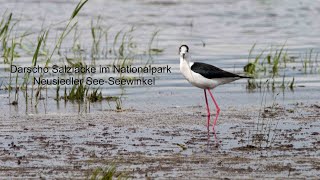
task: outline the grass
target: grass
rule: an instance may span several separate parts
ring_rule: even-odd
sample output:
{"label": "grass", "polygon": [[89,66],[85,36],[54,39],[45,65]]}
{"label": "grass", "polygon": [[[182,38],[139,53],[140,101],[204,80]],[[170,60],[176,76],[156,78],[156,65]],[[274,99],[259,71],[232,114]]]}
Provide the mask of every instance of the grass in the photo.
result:
{"label": "grass", "polygon": [[116,34],[113,41],[113,53],[115,58],[114,59],[113,65],[124,67],[124,66],[131,65],[135,59],[136,58],[137,46],[138,46],[134,39],[134,35],[133,34],[135,30],[135,27],[133,26],[127,30],[123,29],[116,33]]}
{"label": "grass", "polygon": [[77,5],[73,11],[71,16],[70,19],[71,20],[73,20],[78,14],[83,7],[88,1],[89,0],[81,0]]}
{"label": "grass", "polygon": [[252,62],[251,59],[252,53],[256,45],[257,44],[254,44],[251,49],[250,49],[248,58],[248,62],[244,67],[244,72],[249,75],[253,77],[256,77],[259,71],[260,72],[266,70],[264,69],[263,69],[259,62],[264,52],[264,49],[259,55],[258,54]]}
{"label": "grass", "polygon": [[303,71],[305,74],[310,73],[310,74],[315,73],[320,73],[320,70],[318,62],[318,53],[313,51],[313,49],[311,49],[305,53],[304,57],[301,57],[302,67],[303,67]]}
{"label": "grass", "polygon": [[[47,58],[45,63],[45,67],[48,67],[50,63],[55,52],[58,51],[59,56],[61,54],[60,49],[63,41],[70,32],[76,27],[77,23],[78,22],[73,22],[74,19],[78,14],[81,9],[88,1],[89,0],[81,0],[77,5],[73,11],[69,20],[67,24],[64,28],[57,41],[51,53]],[[38,85],[35,97],[36,101],[37,102],[35,106],[39,105],[38,104],[39,96],[43,87],[42,85]],[[39,54],[36,52],[39,51],[44,36],[41,36],[40,40],[39,38],[38,41],[38,45],[35,54]],[[79,97],[74,97],[74,94],[73,94],[69,97],[73,98],[77,98]],[[45,75],[43,74],[44,73],[40,74],[40,78],[41,78]],[[74,86],[71,91],[71,92],[69,93],[74,92]],[[44,32],[47,33],[48,33],[49,30],[48,30]],[[82,90],[80,87],[80,91]],[[40,47],[39,45],[40,43]]]}
{"label": "grass", "polygon": [[284,49],[285,45],[285,43],[279,50],[275,50],[275,53],[272,48],[270,48],[270,52],[267,54],[265,54],[266,50],[262,50],[254,59],[255,60],[251,60],[252,52],[253,52],[256,45],[255,43],[250,50],[249,55],[248,62],[244,67],[244,72],[249,75],[254,77],[258,77],[262,74],[260,73],[267,74],[272,77],[276,77],[278,74],[282,64],[285,66],[287,61],[287,54]]}
{"label": "grass", "polygon": [[[13,14],[5,12],[0,22],[0,37],[3,60],[5,64],[16,65],[15,60],[20,57],[20,52],[22,55],[31,55],[30,67],[34,67],[38,65],[48,67],[54,63],[56,65],[67,65],[73,67],[81,66],[85,64],[84,55],[84,51],[80,41],[81,32],[79,34],[77,17],[81,10],[89,0],[80,0],[70,15],[69,19],[43,28],[35,40],[28,37],[34,33],[22,32],[19,36],[16,32],[13,36],[15,28],[19,21],[13,21]],[[106,58],[109,56],[115,60],[106,66],[119,65],[123,67],[143,59],[140,56],[142,50],[136,42],[134,33],[136,28],[133,26],[128,28],[124,28],[116,33],[114,37],[110,37],[109,28],[102,25],[103,18],[99,17],[92,20],[90,29],[92,42],[90,54],[92,60],[90,66],[95,66],[95,61],[100,59],[101,57]],[[42,73],[38,74],[30,73],[26,73],[23,77],[19,77],[19,74],[13,74],[9,73],[9,79],[8,84],[2,82],[1,86],[8,90],[10,95],[11,90],[16,89],[14,101],[17,101],[18,91],[23,89],[26,105],[29,101],[37,108],[43,89],[48,93],[48,88],[54,89],[55,95],[54,99],[58,101],[62,98],[68,101],[75,101],[82,102],[86,101],[93,102],[99,102],[103,100],[114,100],[116,103],[116,110],[121,110],[123,107],[121,98],[111,99],[107,96],[103,97],[101,89],[99,88],[80,85],[68,87],[58,86],[49,87],[42,85],[36,85],[30,80],[36,77],[45,78],[46,74]],[[153,47],[153,44],[160,31],[155,31],[152,36],[144,52],[148,53],[149,55],[162,53],[163,50]],[[49,46],[47,42],[52,28],[58,24],[63,26],[58,34],[55,43]],[[63,54],[62,48],[65,40],[73,33],[72,55]],[[108,49],[109,45],[109,40],[113,40],[112,44],[112,48]],[[82,74],[77,78],[85,78],[86,74]],[[22,85],[18,79],[23,78]],[[61,91],[64,91],[64,95],[60,97]],[[62,76],[68,76],[70,75],[59,74]],[[150,63],[148,58],[146,64]],[[120,77],[124,76],[120,73]]]}
{"label": "grass", "polygon": [[148,44],[148,53],[150,57],[152,54],[158,54],[163,52],[164,50],[165,49],[153,48],[153,44],[155,40],[155,39],[159,33],[160,31],[161,30],[157,30],[153,32],[151,36],[151,38]]}
{"label": "grass", "polygon": [[[289,63],[295,64],[295,60],[294,56],[290,56],[285,48],[285,44],[279,47],[279,49],[271,47],[269,53],[264,49],[253,58],[252,59],[252,54],[256,45],[255,43],[250,50],[249,53],[248,63],[243,68],[245,73],[250,76],[255,77],[252,79],[248,79],[246,88],[250,91],[257,89],[261,89],[263,84],[264,78],[269,80],[266,85],[267,89],[272,89],[273,91],[278,88],[283,90],[288,89],[293,91],[295,87],[295,78],[291,76],[285,76],[286,72],[293,72],[289,74],[295,74],[294,71],[300,70],[295,67]],[[303,64],[304,72],[307,72],[306,68],[314,70],[309,72],[315,72],[315,67],[318,66],[317,61],[317,53],[315,56],[311,50],[303,61],[302,60]],[[314,57],[314,59],[311,58]]]}
{"label": "grass", "polygon": [[117,111],[121,111],[122,109],[122,102],[121,98],[117,98],[119,99],[116,99],[116,109]]}
{"label": "grass", "polygon": [[153,60],[152,55],[156,55],[161,53],[165,50],[163,49],[157,48],[153,48],[153,44],[155,40],[155,39],[159,33],[161,31],[157,30],[151,35],[151,38],[148,44],[148,53],[149,57],[148,60],[145,65],[147,66],[152,60],[152,58]]}
{"label": "grass", "polygon": [[128,179],[128,178],[124,173],[118,172],[116,166],[114,165],[110,165],[112,166],[109,166],[102,168],[101,167],[94,169],[87,179],[90,180],[111,180],[116,179],[121,180]]}
{"label": "grass", "polygon": [[[93,19],[91,22],[91,34],[92,38],[91,53],[92,65],[95,65],[95,61],[96,59],[100,59],[102,57],[107,58],[108,54],[108,49],[107,51],[108,45],[108,32],[110,28],[111,27],[106,28],[101,25],[102,18],[99,15],[95,22]],[[106,50],[104,51],[101,49],[103,37],[105,40],[105,48]]]}
{"label": "grass", "polygon": [[266,50],[262,50],[262,52],[257,54],[253,59],[251,55],[255,47],[255,43],[249,53],[248,64],[244,68],[244,72],[256,78],[248,80],[247,89],[251,90],[256,89],[262,90],[262,95],[261,106],[257,121],[253,130],[249,131],[247,147],[258,148],[271,148],[273,147],[278,136],[279,131],[277,129],[280,119],[277,119],[277,115],[283,110],[276,102],[276,99],[279,94],[278,92],[273,98],[272,106],[266,106],[266,91],[271,88],[274,93],[277,89],[282,91],[286,89],[292,90],[296,87],[295,82],[295,78],[292,76],[287,76],[287,72],[291,72],[291,74],[302,72],[305,74],[308,73],[315,73],[318,65],[317,60],[318,53],[315,53],[311,50],[306,53],[301,59],[302,65],[302,69],[299,69],[294,66],[296,65],[294,56],[290,56],[285,48],[284,44],[278,49],[270,48],[270,52],[266,54]]}
{"label": "grass", "polygon": [[247,143],[246,147],[255,148],[272,148],[274,144],[277,137],[278,129],[277,131],[278,124],[280,119],[276,118],[278,114],[281,109],[282,108],[278,107],[277,100],[279,93],[278,93],[274,96],[273,97],[271,106],[267,106],[267,85],[269,80],[268,80],[262,84],[262,94],[259,113],[253,129],[249,130],[248,135]]}
{"label": "grass", "polygon": [[87,86],[83,84],[78,84],[80,85],[73,85],[71,89],[66,97],[67,100],[76,101],[84,101],[85,98],[88,92],[88,88]]}
{"label": "grass", "polygon": [[102,101],[103,99],[102,93],[100,90],[98,93],[99,88],[95,89],[94,88],[90,94],[89,96],[88,94],[88,98],[90,102],[95,102]]}
{"label": "grass", "polygon": [[281,81],[274,78],[267,78],[268,82],[264,82],[263,83],[264,79],[249,79],[247,82],[246,89],[250,91],[252,91],[256,89],[262,89],[263,85],[266,85],[267,89],[270,90],[275,91],[276,89],[280,89],[284,90],[288,89],[292,91],[293,91],[296,86],[295,82],[295,78],[293,76],[291,80],[290,78],[292,77],[287,77],[284,75],[281,76]]}
{"label": "grass", "polygon": [[13,22],[12,19],[13,14],[11,13],[7,16],[6,17],[6,13],[5,13],[0,23],[0,37],[2,53],[3,60],[4,64],[11,64],[13,60],[13,58],[19,57],[19,55],[15,50],[16,47],[18,43],[16,42],[17,38],[15,37],[11,37],[12,31],[19,21]]}
{"label": "grass", "polygon": [[[59,91],[60,87],[57,88],[56,95],[56,99],[61,99],[73,101],[83,102],[86,100],[87,100],[92,103],[97,102],[101,102],[102,100],[113,101],[118,102],[119,100],[120,99],[112,96],[103,97],[102,92],[100,88],[92,89],[91,89],[87,86],[83,84],[78,84],[80,85],[73,85],[70,91],[68,93],[65,87],[65,93],[63,97],[59,97]],[[116,109],[118,110],[118,104]],[[121,105],[120,108],[121,110]]]}

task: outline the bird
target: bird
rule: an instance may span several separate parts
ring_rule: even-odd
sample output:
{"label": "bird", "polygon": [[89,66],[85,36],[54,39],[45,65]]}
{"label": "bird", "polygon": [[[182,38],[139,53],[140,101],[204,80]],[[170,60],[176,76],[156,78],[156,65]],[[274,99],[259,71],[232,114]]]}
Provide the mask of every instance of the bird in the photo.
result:
{"label": "bird", "polygon": [[226,71],[212,65],[200,62],[191,62],[189,51],[189,47],[186,45],[181,45],[179,49],[180,59],[180,70],[186,80],[194,86],[203,89],[204,91],[205,100],[207,112],[207,118],[208,116],[207,125],[208,132],[209,134],[210,118],[210,109],[208,104],[207,91],[208,91],[211,98],[216,108],[216,115],[213,124],[213,131],[216,139],[215,127],[220,113],[220,109],[211,91],[213,89],[220,85],[225,84],[244,78],[250,78],[252,77],[243,76]]}

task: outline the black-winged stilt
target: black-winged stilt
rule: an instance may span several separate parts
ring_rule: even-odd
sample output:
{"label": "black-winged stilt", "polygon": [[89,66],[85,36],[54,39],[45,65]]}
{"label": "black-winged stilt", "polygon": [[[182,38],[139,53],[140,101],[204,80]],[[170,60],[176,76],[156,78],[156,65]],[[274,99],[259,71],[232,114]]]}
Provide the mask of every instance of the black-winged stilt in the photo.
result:
{"label": "black-winged stilt", "polygon": [[243,78],[251,78],[249,77],[241,76],[236,74],[225,71],[212,65],[198,62],[190,62],[189,51],[189,47],[186,45],[181,45],[179,49],[180,53],[180,70],[184,76],[192,85],[202,89],[204,89],[204,94],[206,103],[208,120],[207,127],[209,133],[210,117],[210,111],[207,98],[206,90],[208,91],[216,107],[216,114],[215,119],[213,123],[213,129],[215,137],[216,137],[215,129],[214,128],[216,124],[219,115],[220,109],[213,95],[210,90],[220,85],[228,83]]}

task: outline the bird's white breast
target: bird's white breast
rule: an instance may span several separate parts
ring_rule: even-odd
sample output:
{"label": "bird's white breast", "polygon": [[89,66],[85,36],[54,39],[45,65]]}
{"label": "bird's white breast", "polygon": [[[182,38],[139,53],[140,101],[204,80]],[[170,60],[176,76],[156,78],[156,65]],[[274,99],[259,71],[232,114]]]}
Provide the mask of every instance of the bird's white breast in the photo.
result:
{"label": "bird's white breast", "polygon": [[199,88],[206,89],[211,89],[215,87],[220,84],[219,80],[213,79],[208,79],[204,77],[198,73],[193,72],[190,67],[194,64],[191,61],[190,63],[184,60],[182,61],[180,61],[180,70],[186,79],[193,85]]}

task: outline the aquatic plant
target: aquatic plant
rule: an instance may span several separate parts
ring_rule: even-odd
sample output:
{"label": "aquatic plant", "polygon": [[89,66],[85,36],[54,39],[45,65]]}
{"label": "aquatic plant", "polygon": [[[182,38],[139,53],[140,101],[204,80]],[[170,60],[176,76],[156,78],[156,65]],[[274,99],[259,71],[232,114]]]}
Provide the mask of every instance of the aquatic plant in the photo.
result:
{"label": "aquatic plant", "polygon": [[[15,30],[19,20],[15,20],[12,13],[4,13],[0,22],[0,38],[2,54],[4,63],[11,65],[17,65],[15,59],[25,55],[32,56],[30,63],[30,67],[40,66],[49,67],[52,65],[66,65],[69,67],[78,67],[86,65],[91,66],[96,66],[95,62],[103,58],[107,58],[113,60],[113,62],[107,61],[106,66],[118,65],[122,67],[141,61],[147,65],[151,63],[150,58],[153,55],[162,53],[163,49],[158,48],[155,44],[159,31],[152,32],[149,43],[144,47],[136,42],[135,26],[125,27],[115,33],[115,36],[111,37],[109,31],[111,27],[103,25],[103,20],[100,16],[92,19],[90,28],[92,44],[90,52],[85,51],[86,46],[82,46],[80,41],[81,33],[78,28],[80,23],[76,18],[88,0],[80,0],[72,12],[67,20],[41,28],[40,32],[28,32],[28,31],[16,33]],[[22,90],[25,100],[26,108],[31,102],[31,106],[36,108],[41,100],[47,99],[47,95],[48,89],[53,89],[54,100],[59,101],[62,99],[69,101],[90,103],[105,100],[110,100],[115,101],[115,106],[116,110],[123,110],[122,98],[111,98],[103,96],[101,88],[80,85],[70,86],[51,85],[35,84],[34,78],[44,79],[50,75],[43,73],[26,73],[21,77],[17,74],[8,73],[8,82],[1,82],[1,87],[9,91],[9,96],[14,89],[15,93],[14,99],[9,97],[9,103],[13,100],[18,103],[19,91]],[[50,35],[52,35],[51,29],[59,24],[59,30],[53,44],[47,42]],[[73,34],[73,41],[71,45],[71,51],[64,49],[66,41]],[[87,77],[86,74],[78,74],[78,79],[83,79]],[[133,78],[120,73],[118,78]],[[63,74],[58,75],[66,77],[71,76],[76,74]],[[91,63],[87,61],[86,56],[88,53],[91,59]],[[121,96],[123,95],[125,87],[121,87]],[[35,35],[38,39],[34,39]]]}
{"label": "aquatic plant", "polygon": [[90,102],[95,102],[102,101],[103,99],[102,93],[100,89],[100,92],[98,92],[99,88],[95,89],[94,88],[90,94],[89,94],[87,98],[88,98]]}
{"label": "aquatic plant", "polygon": [[121,180],[128,179],[128,178],[124,173],[118,172],[116,167],[115,165],[111,165],[104,168],[99,167],[93,170],[93,172],[91,174],[87,179],[92,180],[111,180],[115,178],[119,180]]}
{"label": "aquatic plant", "polygon": [[284,52],[284,48],[285,44],[283,45],[282,46],[280,50],[276,50],[274,54],[272,48],[271,48],[269,54],[265,55],[266,50],[262,50],[254,59],[253,61],[251,60],[252,52],[253,52],[256,45],[255,43],[250,50],[248,58],[248,62],[244,67],[244,72],[249,75],[256,77],[262,73],[266,74],[267,73],[274,77],[278,75],[280,63],[284,63],[285,66],[286,64],[287,60],[287,54],[288,53]]}
{"label": "aquatic plant", "polygon": [[116,109],[117,111],[121,111],[122,109],[122,101],[120,97],[117,99],[116,100]]}
{"label": "aquatic plant", "polygon": [[[91,53],[92,65],[95,65],[95,61],[96,59],[100,59],[102,55],[105,58],[107,58],[108,52],[108,32],[111,27],[104,28],[101,24],[102,19],[99,15],[95,22],[94,21],[93,19],[91,22],[91,34],[92,38]],[[102,46],[102,40],[103,36],[105,40],[105,49],[103,50],[101,46]]]}
{"label": "aquatic plant", "polygon": [[277,127],[280,119],[276,119],[276,117],[280,108],[278,106],[277,101],[277,97],[279,93],[273,96],[272,102],[271,106],[267,106],[267,93],[266,95],[267,85],[269,81],[270,80],[268,80],[263,83],[262,90],[263,90],[261,100],[259,112],[258,116],[254,125],[252,129],[249,129],[249,131],[247,134],[247,143],[246,147],[255,148],[272,148],[277,137]]}
{"label": "aquatic plant", "polygon": [[292,91],[294,89],[294,85],[295,81],[294,77],[293,77],[291,82],[290,83],[289,87]]}
{"label": "aquatic plant", "polygon": [[69,93],[66,97],[67,100],[76,101],[74,100],[79,101],[84,101],[85,98],[88,92],[88,88],[87,86],[83,84],[78,84],[80,85],[73,85]]}
{"label": "aquatic plant", "polygon": [[302,67],[303,67],[303,71],[305,74],[310,73],[310,74],[320,72],[320,67],[318,63],[318,54],[320,53],[315,53],[314,54],[313,49],[309,49],[311,50],[306,52],[304,57],[301,57]]}
{"label": "aquatic plant", "polygon": [[[250,50],[249,53],[248,63],[243,68],[245,73],[255,78],[247,80],[247,89],[251,91],[255,89],[261,89],[263,83],[263,79],[270,79],[265,87],[275,90],[276,88],[293,90],[295,86],[294,85],[294,78],[291,80],[286,80],[289,78],[291,79],[293,77],[286,77],[284,72],[291,67],[286,65],[291,62],[294,62],[294,58],[289,56],[285,48],[285,44],[282,45],[279,50],[275,50],[271,47],[269,52],[270,53],[266,54],[266,50],[263,50],[254,57],[252,61],[251,57],[256,45],[255,43]],[[279,77],[281,77],[282,81],[278,81]],[[305,61],[308,62],[310,61]]]}
{"label": "aquatic plant", "polygon": [[15,50],[17,44],[16,37],[11,37],[11,32],[12,34],[13,29],[17,24],[20,21],[13,22],[12,19],[13,14],[11,12],[6,18],[6,12],[5,12],[1,21],[0,22],[0,37],[2,53],[3,60],[4,64],[8,64],[11,63],[10,60],[13,61],[13,58],[18,57],[19,57],[19,55]]}
{"label": "aquatic plant", "polygon": [[257,44],[254,44],[251,49],[250,49],[248,58],[248,62],[244,67],[244,72],[248,75],[253,76],[251,77],[256,77],[258,73],[259,72],[263,70],[259,63],[259,61],[264,52],[264,50],[258,55],[255,57],[254,61],[251,61],[250,59],[252,55],[252,53],[256,45]]}

